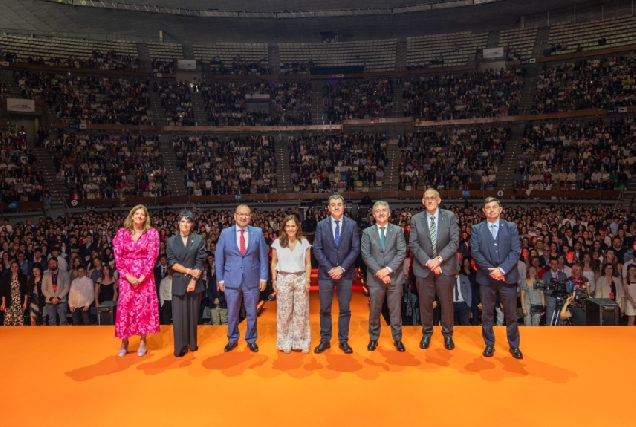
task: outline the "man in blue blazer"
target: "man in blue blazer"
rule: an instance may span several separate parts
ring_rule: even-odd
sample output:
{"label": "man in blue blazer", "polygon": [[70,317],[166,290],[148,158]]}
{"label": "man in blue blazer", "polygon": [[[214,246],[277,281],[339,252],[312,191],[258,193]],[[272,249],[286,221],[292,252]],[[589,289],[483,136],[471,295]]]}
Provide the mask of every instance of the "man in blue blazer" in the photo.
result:
{"label": "man in blue blazer", "polygon": [[269,266],[267,246],[261,229],[249,225],[251,218],[251,209],[246,205],[242,204],[237,207],[234,217],[236,225],[223,230],[217,243],[215,261],[218,286],[219,290],[224,292],[228,309],[228,343],[225,347],[226,352],[235,349],[239,336],[238,325],[242,296],[245,307],[247,320],[247,327],[245,338],[250,350],[254,352],[259,351],[256,343],[257,335],[257,308],[260,292],[264,290],[267,282]]}
{"label": "man in blue blazer", "polygon": [[344,216],[344,200],[341,195],[335,194],[329,197],[328,207],[330,216],[319,222],[315,231],[314,244],[314,254],[319,264],[318,273],[320,304],[320,331],[321,339],[320,344],[314,349],[315,353],[321,353],[330,347],[330,341],[332,337],[332,320],[331,311],[334,286],[337,288],[339,309],[338,332],[339,347],[347,354],[353,353],[348,343],[350,316],[351,318],[350,303],[352,295],[352,281],[355,275],[355,268],[354,264],[360,252],[360,240],[356,222]]}
{"label": "man in blue blazer", "polygon": [[518,359],[522,359],[523,355],[519,349],[520,336],[518,327],[516,310],[517,306],[517,294],[516,287],[520,277],[517,264],[521,251],[517,228],[515,224],[500,219],[502,208],[498,199],[488,196],[484,201],[483,211],[487,220],[472,226],[471,251],[472,257],[477,267],[476,279],[480,286],[482,306],[482,334],[486,345],[483,355],[487,357],[492,357],[494,353],[494,309],[498,291],[503,309],[506,323],[507,335],[511,354]]}

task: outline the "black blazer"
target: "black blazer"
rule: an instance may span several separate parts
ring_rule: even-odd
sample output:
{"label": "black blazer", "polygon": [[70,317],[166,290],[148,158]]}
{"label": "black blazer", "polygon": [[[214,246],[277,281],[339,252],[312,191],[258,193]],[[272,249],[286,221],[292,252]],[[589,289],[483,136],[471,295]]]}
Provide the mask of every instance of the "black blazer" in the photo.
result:
{"label": "black blazer", "polygon": [[[10,273],[2,278],[2,283],[1,287],[0,296],[5,298],[5,308],[8,308],[11,304],[11,275]],[[28,293],[27,282],[27,278],[24,274],[19,274],[18,277],[20,284],[20,303],[23,304],[24,300]]]}
{"label": "black blazer", "polygon": [[[205,250],[203,237],[194,233],[190,233],[185,248],[180,234],[171,237],[167,240],[166,247],[168,266],[179,264],[187,268],[191,268],[203,271],[203,261],[207,259],[207,255]],[[182,296],[186,294],[187,287],[192,277],[185,274],[174,271],[172,279],[172,294],[176,296]],[[194,292],[202,292],[204,289],[203,279],[198,279]]]}

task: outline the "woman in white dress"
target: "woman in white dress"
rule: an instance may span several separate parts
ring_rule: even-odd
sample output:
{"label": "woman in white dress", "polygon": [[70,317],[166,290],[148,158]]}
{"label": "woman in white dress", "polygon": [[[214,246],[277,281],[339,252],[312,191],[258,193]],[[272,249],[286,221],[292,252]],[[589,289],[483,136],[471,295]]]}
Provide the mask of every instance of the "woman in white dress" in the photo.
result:
{"label": "woman in white dress", "polygon": [[290,353],[291,350],[301,350],[305,353],[309,353],[311,338],[309,320],[309,296],[311,269],[310,250],[311,246],[307,239],[302,235],[301,225],[296,215],[290,215],[285,218],[280,235],[271,245],[272,251],[272,282],[277,295],[277,348],[285,353]]}
{"label": "woman in white dress", "polygon": [[593,296],[596,288],[596,280],[598,276],[598,272],[601,266],[594,265],[598,263],[593,262],[591,255],[588,253],[583,254],[582,268],[582,275],[588,279],[590,291],[591,296],[592,294]]}

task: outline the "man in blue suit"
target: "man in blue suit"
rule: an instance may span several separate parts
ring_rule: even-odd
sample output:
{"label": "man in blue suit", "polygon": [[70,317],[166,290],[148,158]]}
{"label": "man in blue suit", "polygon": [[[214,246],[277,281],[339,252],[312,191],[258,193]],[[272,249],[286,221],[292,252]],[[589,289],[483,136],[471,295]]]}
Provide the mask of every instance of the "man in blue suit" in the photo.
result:
{"label": "man in blue suit", "polygon": [[251,218],[251,209],[246,205],[242,204],[237,207],[234,217],[236,225],[223,230],[217,243],[215,261],[218,284],[218,290],[224,291],[228,309],[228,344],[224,347],[226,352],[235,349],[239,337],[238,324],[242,298],[245,306],[247,321],[247,327],[245,338],[250,350],[254,352],[259,351],[256,343],[257,335],[257,308],[260,292],[264,290],[268,279],[268,249],[261,229],[249,225]]}
{"label": "man in blue suit", "polygon": [[506,323],[507,335],[511,354],[518,359],[522,359],[523,355],[519,349],[520,338],[516,314],[517,300],[516,286],[519,279],[519,272],[517,268],[517,262],[521,253],[519,237],[516,224],[500,219],[502,209],[499,200],[493,197],[487,197],[484,201],[483,211],[487,220],[472,226],[471,251],[472,257],[477,267],[476,279],[480,286],[482,306],[482,334],[486,345],[483,355],[487,357],[492,357],[494,353],[494,309],[498,291],[503,309]]}
{"label": "man in blue suit", "polygon": [[339,310],[338,333],[339,346],[347,355],[353,352],[348,343],[350,316],[351,318],[350,303],[352,295],[352,281],[355,275],[355,268],[354,264],[360,252],[360,240],[356,222],[344,216],[344,200],[341,195],[335,194],[329,197],[328,207],[330,216],[319,222],[315,231],[314,244],[314,254],[319,264],[318,273],[320,304],[320,329],[321,341],[314,351],[319,354],[330,348],[330,341],[332,337],[332,320],[331,311],[334,285],[337,289]]}

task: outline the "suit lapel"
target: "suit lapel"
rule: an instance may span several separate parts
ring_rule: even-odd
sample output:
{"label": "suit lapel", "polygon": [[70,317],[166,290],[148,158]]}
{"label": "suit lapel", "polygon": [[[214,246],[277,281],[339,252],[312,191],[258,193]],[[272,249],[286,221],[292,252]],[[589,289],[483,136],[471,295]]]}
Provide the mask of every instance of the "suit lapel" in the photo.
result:
{"label": "suit lapel", "polygon": [[[382,249],[381,244],[381,240],[379,236],[378,228],[377,224],[376,224],[372,226],[371,233],[371,238],[375,240],[379,248]],[[385,232],[385,246],[386,244],[386,240],[388,233],[388,226]]]}
{"label": "suit lapel", "polygon": [[428,212],[425,210],[423,213],[423,228],[425,232],[426,237],[431,245],[432,247],[432,242],[430,238],[430,230],[428,224]]}

